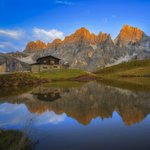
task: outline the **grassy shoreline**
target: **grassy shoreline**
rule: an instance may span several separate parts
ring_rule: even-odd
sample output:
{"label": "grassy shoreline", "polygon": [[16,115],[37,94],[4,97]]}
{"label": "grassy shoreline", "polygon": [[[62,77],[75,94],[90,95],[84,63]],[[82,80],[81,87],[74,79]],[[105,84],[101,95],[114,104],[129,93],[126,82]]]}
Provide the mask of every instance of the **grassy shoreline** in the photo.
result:
{"label": "grassy shoreline", "polygon": [[50,83],[56,81],[75,81],[84,82],[96,80],[98,78],[93,74],[82,70],[76,69],[59,69],[61,70],[56,70],[47,72],[37,73],[18,73],[4,74],[0,75],[0,88],[11,87],[11,88],[18,87],[31,87],[45,83]]}
{"label": "grassy shoreline", "polygon": [[98,70],[98,71],[93,73],[84,71],[79,69],[60,69],[47,72],[37,73],[18,73],[6,74],[0,75],[0,88],[11,87],[31,87],[39,85],[45,83],[50,83],[58,81],[74,81],[83,82],[94,81],[98,81],[102,80],[102,82],[112,83],[123,84],[123,83],[127,85],[130,84],[139,86],[143,86],[150,87],[150,60],[135,60],[133,61],[125,62],[123,63],[102,69]]}
{"label": "grassy shoreline", "polygon": [[6,74],[0,75],[0,88],[11,87],[9,88],[20,87],[25,87],[30,86],[28,87],[34,86],[48,82],[48,80],[43,78],[39,78],[32,76],[28,73],[13,73],[11,74]]}

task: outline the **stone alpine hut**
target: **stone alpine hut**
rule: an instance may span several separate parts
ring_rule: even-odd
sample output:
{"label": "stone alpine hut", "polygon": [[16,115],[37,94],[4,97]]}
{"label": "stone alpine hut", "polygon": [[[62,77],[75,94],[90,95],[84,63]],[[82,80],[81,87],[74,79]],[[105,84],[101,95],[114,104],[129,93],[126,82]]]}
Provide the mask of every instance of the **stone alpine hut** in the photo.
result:
{"label": "stone alpine hut", "polygon": [[41,72],[50,71],[54,69],[60,69],[61,67],[60,63],[60,59],[50,55],[48,56],[41,57],[37,59],[36,63],[32,64],[31,65],[31,72]]}

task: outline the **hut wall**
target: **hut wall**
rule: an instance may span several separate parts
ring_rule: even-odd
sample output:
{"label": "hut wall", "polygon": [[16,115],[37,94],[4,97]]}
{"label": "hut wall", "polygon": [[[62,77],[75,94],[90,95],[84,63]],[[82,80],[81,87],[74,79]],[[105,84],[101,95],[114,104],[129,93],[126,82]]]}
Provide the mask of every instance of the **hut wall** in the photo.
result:
{"label": "hut wall", "polygon": [[62,67],[59,65],[32,65],[31,68],[31,72],[42,72],[49,71],[57,69],[60,69]]}
{"label": "hut wall", "polygon": [[40,68],[39,65],[32,65],[31,68],[31,72],[34,72],[32,73],[36,72],[40,72]]}
{"label": "hut wall", "polygon": [[2,65],[0,65],[0,73],[5,73],[6,71],[6,65],[4,64]]}
{"label": "hut wall", "polygon": [[60,65],[40,65],[40,72],[49,71],[53,70],[54,69],[60,69]]}

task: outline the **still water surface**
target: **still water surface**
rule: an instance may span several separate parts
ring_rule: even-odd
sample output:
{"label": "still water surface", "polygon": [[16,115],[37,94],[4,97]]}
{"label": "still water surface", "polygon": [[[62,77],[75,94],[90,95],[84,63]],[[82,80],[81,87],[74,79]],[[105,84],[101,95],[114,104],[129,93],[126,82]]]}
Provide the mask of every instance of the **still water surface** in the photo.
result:
{"label": "still water surface", "polygon": [[91,82],[84,84],[74,84],[77,85],[72,87],[73,83],[68,84],[72,86],[59,86],[61,84],[53,85],[46,85],[38,87],[24,93],[13,95],[1,96],[0,101],[0,129],[10,129],[19,130],[28,135],[35,144],[34,149],[37,150],[109,150],[150,150],[150,91],[138,91],[123,89],[95,82]]}

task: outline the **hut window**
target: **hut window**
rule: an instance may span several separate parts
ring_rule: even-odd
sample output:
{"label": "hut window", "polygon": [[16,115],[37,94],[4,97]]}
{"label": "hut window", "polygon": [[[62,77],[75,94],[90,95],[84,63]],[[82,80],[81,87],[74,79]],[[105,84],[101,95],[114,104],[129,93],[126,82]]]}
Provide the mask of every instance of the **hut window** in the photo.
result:
{"label": "hut window", "polygon": [[47,67],[45,66],[43,66],[43,69],[47,69]]}
{"label": "hut window", "polygon": [[58,68],[58,66],[54,66],[54,68]]}
{"label": "hut window", "polygon": [[55,61],[51,60],[53,61],[50,61],[51,66],[52,65],[55,64]]}

